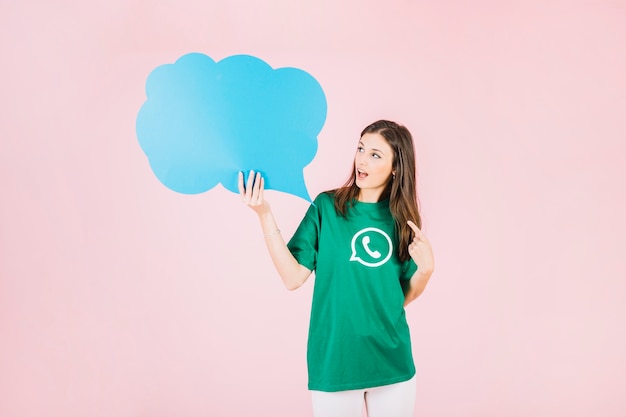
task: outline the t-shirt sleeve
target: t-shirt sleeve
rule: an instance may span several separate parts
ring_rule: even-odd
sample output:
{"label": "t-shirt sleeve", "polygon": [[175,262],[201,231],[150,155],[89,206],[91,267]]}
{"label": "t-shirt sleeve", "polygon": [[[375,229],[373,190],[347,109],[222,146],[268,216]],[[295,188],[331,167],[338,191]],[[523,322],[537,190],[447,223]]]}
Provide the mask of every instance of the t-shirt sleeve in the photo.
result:
{"label": "t-shirt sleeve", "polygon": [[318,248],[318,241],[320,225],[320,218],[319,209],[316,203],[317,199],[308,209],[305,215],[293,236],[289,241],[287,245],[289,250],[300,264],[312,271],[316,268]]}
{"label": "t-shirt sleeve", "polygon": [[410,279],[416,271],[417,271],[418,267],[415,263],[411,257],[410,259],[404,262],[402,266],[400,279],[404,281]]}

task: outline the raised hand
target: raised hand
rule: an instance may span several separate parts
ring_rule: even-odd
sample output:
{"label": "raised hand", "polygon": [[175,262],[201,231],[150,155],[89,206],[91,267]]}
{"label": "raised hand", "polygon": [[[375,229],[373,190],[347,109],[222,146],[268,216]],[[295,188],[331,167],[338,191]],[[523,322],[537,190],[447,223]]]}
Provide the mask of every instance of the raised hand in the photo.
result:
{"label": "raised hand", "polygon": [[279,230],[268,202],[264,198],[264,180],[260,173],[251,170],[245,182],[243,172],[239,172],[238,185],[239,192],[242,202],[254,210],[258,215],[265,239],[266,244],[273,262],[287,289],[293,290],[301,286],[312,272],[305,267],[299,264],[293,255],[289,250]]}
{"label": "raised hand", "polygon": [[432,249],[430,243],[422,231],[417,226],[415,223],[409,220],[407,223],[414,233],[414,237],[408,248],[410,256],[418,266],[418,271],[430,275],[434,269],[434,259]]}
{"label": "raised hand", "polygon": [[260,173],[251,170],[244,186],[244,176],[243,172],[239,172],[238,187],[242,202],[254,210],[257,214],[261,214],[269,210],[269,205],[264,198],[264,180]]}

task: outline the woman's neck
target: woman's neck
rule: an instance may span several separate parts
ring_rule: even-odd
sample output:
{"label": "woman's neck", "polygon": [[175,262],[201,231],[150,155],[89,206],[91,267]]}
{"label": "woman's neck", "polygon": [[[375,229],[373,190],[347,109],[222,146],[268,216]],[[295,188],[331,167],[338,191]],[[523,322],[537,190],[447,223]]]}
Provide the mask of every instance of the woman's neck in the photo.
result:
{"label": "woman's neck", "polygon": [[357,199],[359,202],[368,203],[375,203],[379,202],[382,191],[376,190],[367,190],[361,189],[359,192]]}

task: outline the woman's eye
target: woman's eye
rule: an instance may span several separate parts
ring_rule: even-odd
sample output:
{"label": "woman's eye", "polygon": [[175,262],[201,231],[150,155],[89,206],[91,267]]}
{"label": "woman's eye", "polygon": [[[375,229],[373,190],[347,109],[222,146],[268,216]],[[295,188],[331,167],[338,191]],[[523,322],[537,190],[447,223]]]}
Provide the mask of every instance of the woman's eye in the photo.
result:
{"label": "woman's eye", "polygon": [[364,148],[362,147],[358,147],[357,150],[359,152],[364,152]]}
{"label": "woman's eye", "polygon": [[375,152],[372,156],[375,158],[379,159],[380,157],[380,155],[376,153]]}

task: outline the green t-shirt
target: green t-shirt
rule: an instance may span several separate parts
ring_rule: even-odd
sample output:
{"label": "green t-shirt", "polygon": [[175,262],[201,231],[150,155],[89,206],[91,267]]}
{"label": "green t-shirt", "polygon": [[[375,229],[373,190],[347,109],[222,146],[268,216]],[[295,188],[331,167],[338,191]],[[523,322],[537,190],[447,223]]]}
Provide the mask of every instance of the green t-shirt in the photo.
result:
{"label": "green t-shirt", "polygon": [[417,268],[413,261],[400,262],[397,255],[397,240],[394,220],[390,212],[388,201],[373,203],[355,202],[344,218],[336,213],[332,193],[322,193],[315,199],[287,246],[300,264],[315,272],[315,282],[310,322],[307,356],[310,390],[337,391],[375,387],[409,380],[415,374],[409,330],[403,305],[404,299],[401,282],[410,278]]}

